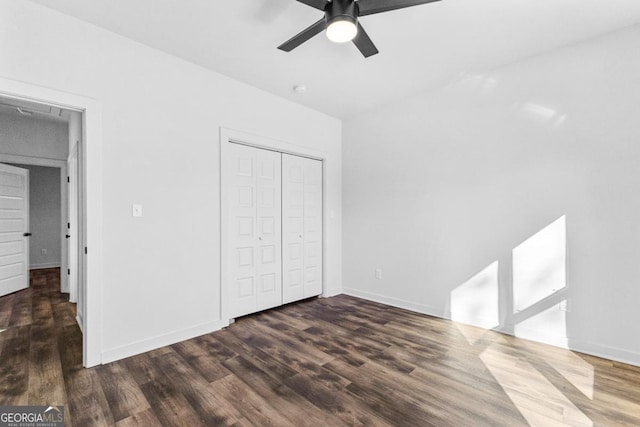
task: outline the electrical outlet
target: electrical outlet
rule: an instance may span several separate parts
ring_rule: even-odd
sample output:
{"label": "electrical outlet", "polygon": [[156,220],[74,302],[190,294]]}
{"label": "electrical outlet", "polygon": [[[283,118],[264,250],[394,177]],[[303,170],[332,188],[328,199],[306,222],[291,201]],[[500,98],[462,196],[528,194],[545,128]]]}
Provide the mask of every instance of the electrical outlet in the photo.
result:
{"label": "electrical outlet", "polygon": [[382,279],[383,277],[383,273],[382,269],[375,269],[375,278],[378,279]]}
{"label": "electrical outlet", "polygon": [[47,249],[43,248],[41,250],[41,255],[46,255],[47,253]]}
{"label": "electrical outlet", "polygon": [[142,217],[142,205],[140,204],[133,204],[132,207],[132,216],[135,217]]}
{"label": "electrical outlet", "polygon": [[571,303],[570,299],[566,299],[562,301],[561,300],[559,307],[560,311],[567,312],[571,312]]}

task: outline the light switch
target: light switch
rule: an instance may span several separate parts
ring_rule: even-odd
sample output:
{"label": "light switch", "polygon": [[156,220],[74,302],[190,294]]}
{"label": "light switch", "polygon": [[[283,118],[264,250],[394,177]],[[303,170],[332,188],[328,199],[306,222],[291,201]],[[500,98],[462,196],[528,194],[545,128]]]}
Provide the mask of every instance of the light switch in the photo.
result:
{"label": "light switch", "polygon": [[142,205],[140,204],[133,204],[132,207],[132,216],[135,217],[142,217]]}

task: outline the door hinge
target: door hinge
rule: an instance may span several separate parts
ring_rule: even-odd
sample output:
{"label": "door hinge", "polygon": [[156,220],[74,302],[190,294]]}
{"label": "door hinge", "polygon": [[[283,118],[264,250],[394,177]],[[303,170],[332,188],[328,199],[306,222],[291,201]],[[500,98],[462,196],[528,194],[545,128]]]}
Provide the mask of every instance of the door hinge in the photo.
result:
{"label": "door hinge", "polygon": [[70,222],[67,223],[67,228],[70,229]]}
{"label": "door hinge", "polygon": [[70,269],[67,270],[67,271],[68,276],[69,275],[71,274]]}
{"label": "door hinge", "polygon": [[70,183],[70,178],[71,177],[67,176],[67,182]]}
{"label": "door hinge", "polygon": [[87,254],[88,254],[88,250],[86,246],[84,249],[84,253]]}

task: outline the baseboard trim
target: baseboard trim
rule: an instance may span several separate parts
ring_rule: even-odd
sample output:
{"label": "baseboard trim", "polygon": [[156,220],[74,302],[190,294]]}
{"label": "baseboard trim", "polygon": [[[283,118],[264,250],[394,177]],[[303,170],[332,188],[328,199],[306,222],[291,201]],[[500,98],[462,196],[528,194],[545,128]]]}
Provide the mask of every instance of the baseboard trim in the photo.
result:
{"label": "baseboard trim", "polygon": [[[640,367],[640,353],[618,348],[570,338],[565,338],[561,339],[556,336],[539,334],[535,340],[533,336],[523,337],[520,338],[555,346],[577,352],[638,367]],[[444,310],[436,307],[421,304],[401,299],[368,292],[350,288],[344,288],[343,293],[352,296],[411,311],[448,320],[453,321],[450,317],[446,316]],[[515,334],[500,327],[492,328],[492,330],[508,335],[515,336]],[[563,339],[569,344],[564,345]]]}
{"label": "baseboard trim", "polygon": [[614,347],[606,346],[579,340],[571,339],[570,337],[568,348],[571,350],[614,361],[619,362],[638,367],[640,367],[640,353],[638,353]]}
{"label": "baseboard trim", "polygon": [[169,333],[122,346],[110,349],[104,350],[101,356],[101,363],[104,364],[119,360],[159,348],[219,330],[229,325],[229,321],[218,320],[218,321],[209,322]]}
{"label": "baseboard trim", "polygon": [[29,267],[30,270],[35,270],[53,268],[59,268],[61,267],[60,263],[54,263],[31,264]]}
{"label": "baseboard trim", "polygon": [[553,346],[609,360],[640,367],[640,353],[636,353],[631,351],[610,346],[607,346],[587,341],[554,335],[530,329],[524,329],[521,334],[517,334],[510,331],[499,328],[493,328],[495,331],[519,338]]}
{"label": "baseboard trim", "polygon": [[[576,350],[569,347],[569,339],[560,335],[551,334],[547,332],[534,329],[519,327],[512,327],[510,331],[503,327],[490,328],[495,331],[523,339],[532,341],[557,347],[567,349]],[[468,323],[474,326],[478,326],[473,323]]]}
{"label": "baseboard trim", "polygon": [[442,318],[446,318],[442,309],[401,299],[368,292],[350,288],[344,288],[343,291],[344,294],[384,304],[431,316]]}
{"label": "baseboard trim", "polygon": [[327,298],[339,295],[343,293],[341,289],[332,289],[326,291],[321,295],[323,298]]}

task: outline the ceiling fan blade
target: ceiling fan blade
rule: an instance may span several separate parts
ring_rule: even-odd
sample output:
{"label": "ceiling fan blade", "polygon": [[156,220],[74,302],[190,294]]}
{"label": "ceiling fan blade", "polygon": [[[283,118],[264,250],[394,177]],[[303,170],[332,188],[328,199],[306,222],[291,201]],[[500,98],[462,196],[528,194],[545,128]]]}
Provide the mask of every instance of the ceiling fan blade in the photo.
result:
{"label": "ceiling fan blade", "polygon": [[353,42],[363,55],[366,58],[373,55],[380,53],[360,23],[357,23],[358,31],[356,36],[353,40]]}
{"label": "ceiling fan blade", "polygon": [[277,48],[279,49],[288,52],[292,50],[310,39],[321,32],[326,28],[326,22],[324,17],[284,43]]}
{"label": "ceiling fan blade", "polygon": [[360,0],[357,2],[360,16],[364,16],[409,7],[435,2],[441,0]]}
{"label": "ceiling fan blade", "polygon": [[319,10],[324,11],[326,6],[327,2],[326,0],[297,0],[297,1],[302,3]]}

